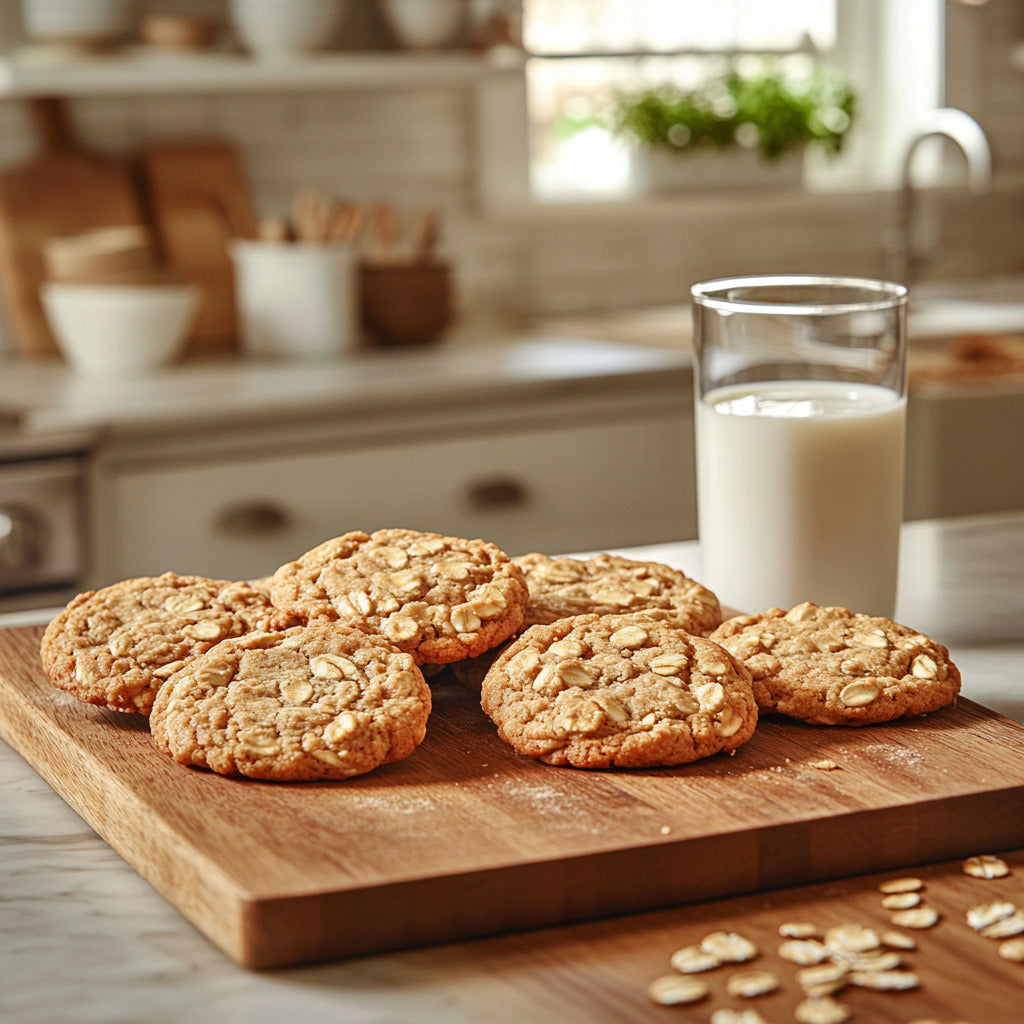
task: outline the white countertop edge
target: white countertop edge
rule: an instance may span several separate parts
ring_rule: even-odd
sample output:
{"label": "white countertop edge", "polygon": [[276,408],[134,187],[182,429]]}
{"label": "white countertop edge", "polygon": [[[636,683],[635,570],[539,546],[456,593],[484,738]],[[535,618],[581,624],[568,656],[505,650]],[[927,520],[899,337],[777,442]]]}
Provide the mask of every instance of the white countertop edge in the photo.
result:
{"label": "white countertop edge", "polygon": [[362,352],[322,361],[304,361],[228,359],[182,363],[151,374],[132,377],[92,377],[76,374],[59,362],[7,361],[0,376],[0,410],[22,435],[89,430],[113,430],[160,423],[203,420],[214,422],[308,412],[313,408],[358,410],[388,402],[407,404],[460,400],[504,390],[542,392],[551,388],[608,386],[638,376],[690,373],[689,355],[664,349],[574,337],[530,336],[473,348],[449,348]]}

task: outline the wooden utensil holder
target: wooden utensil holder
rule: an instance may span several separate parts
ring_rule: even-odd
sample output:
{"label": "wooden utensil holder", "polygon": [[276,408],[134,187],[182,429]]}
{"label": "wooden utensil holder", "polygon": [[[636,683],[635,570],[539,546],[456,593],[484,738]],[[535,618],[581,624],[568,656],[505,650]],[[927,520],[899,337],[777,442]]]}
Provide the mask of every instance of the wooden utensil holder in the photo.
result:
{"label": "wooden utensil holder", "polygon": [[399,347],[429,344],[438,340],[455,319],[453,272],[450,264],[443,261],[391,263],[364,261],[359,269],[360,310],[362,328],[372,343],[385,347]]}

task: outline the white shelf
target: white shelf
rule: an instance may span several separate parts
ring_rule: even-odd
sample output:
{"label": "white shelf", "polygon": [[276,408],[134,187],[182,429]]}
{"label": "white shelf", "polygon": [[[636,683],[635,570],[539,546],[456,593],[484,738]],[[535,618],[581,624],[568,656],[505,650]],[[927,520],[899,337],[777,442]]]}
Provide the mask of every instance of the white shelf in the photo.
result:
{"label": "white shelf", "polygon": [[261,60],[230,52],[180,54],[134,47],[108,56],[82,56],[28,49],[0,57],[0,97],[64,96],[75,97],[132,94],[275,91],[428,85],[470,84],[496,75],[521,72],[521,64],[467,53],[316,53],[287,58]]}

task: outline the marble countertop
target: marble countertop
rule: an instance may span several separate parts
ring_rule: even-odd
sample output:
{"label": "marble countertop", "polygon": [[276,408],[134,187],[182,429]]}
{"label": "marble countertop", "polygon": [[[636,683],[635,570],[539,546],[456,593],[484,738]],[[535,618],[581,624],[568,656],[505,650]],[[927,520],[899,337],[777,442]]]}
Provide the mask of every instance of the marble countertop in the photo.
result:
{"label": "marble countertop", "polygon": [[[175,1021],[262,1024],[288,1019],[308,1024],[428,1022],[451,1024],[509,1024],[556,1019],[563,1023],[603,1020],[659,1019],[666,1010],[639,1018],[612,1006],[596,1011],[594,990],[603,975],[646,987],[650,960],[641,954],[651,935],[666,943],[667,911],[578,926],[361,958],[342,963],[252,974],[230,962],[84,824],[11,748],[0,742],[0,879],[0,1020],[21,1024],[165,1022]],[[963,695],[1024,722],[1024,516],[1023,512],[991,517],[911,523],[905,526],[897,618],[947,644],[963,675]],[[634,549],[632,554],[660,558],[696,575],[700,572],[695,542]],[[714,918],[715,904],[701,909],[704,921]],[[696,1019],[684,1010],[677,1019]]]}
{"label": "marble countertop", "polygon": [[7,360],[0,368],[0,432],[26,438],[101,430],[132,430],[138,426],[182,422],[236,422],[273,415],[329,413],[357,415],[391,405],[433,405],[471,400],[482,402],[521,394],[550,394],[560,389],[601,388],[620,390],[631,380],[648,387],[651,380],[690,382],[689,354],[593,338],[535,332],[474,345],[364,352],[333,360],[291,361],[223,358],[180,363],[149,375],[96,377],[75,373],[58,361]]}

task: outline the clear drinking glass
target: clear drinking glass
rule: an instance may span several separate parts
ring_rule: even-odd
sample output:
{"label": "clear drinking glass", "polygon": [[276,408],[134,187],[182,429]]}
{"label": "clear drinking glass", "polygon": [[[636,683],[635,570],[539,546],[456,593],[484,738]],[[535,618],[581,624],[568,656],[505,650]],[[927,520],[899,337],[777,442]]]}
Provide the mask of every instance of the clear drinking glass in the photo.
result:
{"label": "clear drinking glass", "polygon": [[906,412],[906,289],[900,284],[868,279],[809,276],[765,276],[714,280],[693,286],[698,509],[702,581],[729,607],[752,613],[772,607],[787,608],[806,600],[886,617],[894,616],[903,503]]}

